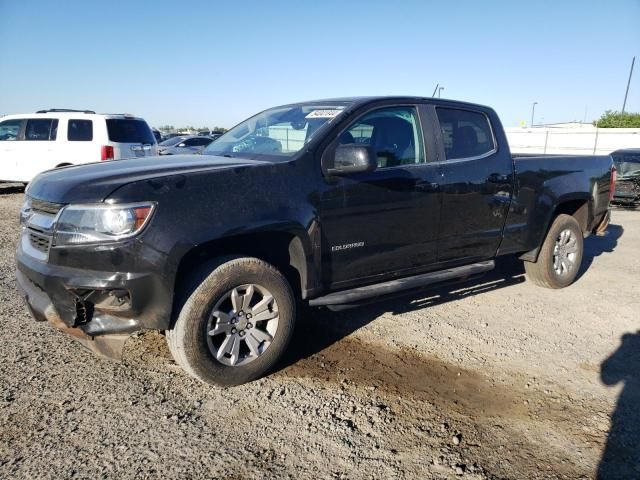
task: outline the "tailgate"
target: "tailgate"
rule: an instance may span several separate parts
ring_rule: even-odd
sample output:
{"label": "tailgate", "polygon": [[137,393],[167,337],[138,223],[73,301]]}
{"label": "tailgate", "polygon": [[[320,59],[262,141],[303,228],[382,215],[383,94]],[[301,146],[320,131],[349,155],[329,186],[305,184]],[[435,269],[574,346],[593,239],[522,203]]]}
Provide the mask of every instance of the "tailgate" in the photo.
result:
{"label": "tailgate", "polygon": [[114,155],[115,159],[119,159],[134,158],[157,155],[157,145],[152,132],[147,123],[143,119],[129,118],[110,118],[106,119],[109,141],[114,149]]}

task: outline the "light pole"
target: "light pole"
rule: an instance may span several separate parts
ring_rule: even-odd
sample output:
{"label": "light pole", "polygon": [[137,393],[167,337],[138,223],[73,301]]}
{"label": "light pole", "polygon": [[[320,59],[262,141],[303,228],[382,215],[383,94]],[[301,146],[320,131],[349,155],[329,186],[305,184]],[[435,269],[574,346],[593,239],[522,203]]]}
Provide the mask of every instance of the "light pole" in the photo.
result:
{"label": "light pole", "polygon": [[439,87],[438,90],[438,98],[441,98],[441,91],[444,90],[444,87]]}
{"label": "light pole", "polygon": [[627,85],[623,104],[622,109],[622,114],[626,113],[625,112],[626,104],[630,85],[634,66],[636,57],[634,56],[632,60],[629,76]]}
{"label": "light pole", "polygon": [[531,127],[533,127],[534,122],[534,118],[535,106],[539,103],[537,102],[533,102],[532,106],[531,121]]}

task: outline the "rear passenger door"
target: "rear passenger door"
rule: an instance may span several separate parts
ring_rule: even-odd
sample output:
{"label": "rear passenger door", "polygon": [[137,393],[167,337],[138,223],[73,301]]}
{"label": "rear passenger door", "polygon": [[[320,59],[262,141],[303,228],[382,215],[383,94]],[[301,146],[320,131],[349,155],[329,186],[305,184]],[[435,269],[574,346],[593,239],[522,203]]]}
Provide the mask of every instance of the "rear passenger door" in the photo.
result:
{"label": "rear passenger door", "polygon": [[442,193],[442,213],[438,246],[438,262],[465,263],[492,258],[499,247],[512,193],[513,170],[512,159],[508,149],[499,150],[489,113],[479,109],[435,106],[434,110],[439,128],[438,141],[440,145],[442,176],[440,182]]}
{"label": "rear passenger door", "polygon": [[16,160],[16,166],[18,175],[25,181],[30,181],[40,172],[53,168],[57,165],[57,161],[55,149],[59,120],[54,118],[31,118],[26,120],[23,138],[17,143],[17,147],[14,152]]}
{"label": "rear passenger door", "polygon": [[61,163],[75,164],[83,164],[100,161],[101,155],[101,145],[94,141],[94,123],[92,119],[71,118],[66,121],[66,134],[61,129],[61,133],[65,135],[61,157]]}

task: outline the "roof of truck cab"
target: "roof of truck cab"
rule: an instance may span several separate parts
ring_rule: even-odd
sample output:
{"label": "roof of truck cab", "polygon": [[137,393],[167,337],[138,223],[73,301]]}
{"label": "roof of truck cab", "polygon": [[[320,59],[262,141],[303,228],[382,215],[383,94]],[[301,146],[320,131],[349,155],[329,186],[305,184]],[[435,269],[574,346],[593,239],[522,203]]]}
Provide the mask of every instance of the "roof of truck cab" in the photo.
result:
{"label": "roof of truck cab", "polygon": [[351,97],[343,97],[322,99],[296,102],[288,105],[333,103],[349,103],[355,106],[359,106],[381,101],[386,101],[402,103],[421,103],[426,102],[438,105],[438,104],[450,106],[455,105],[463,107],[472,107],[485,109],[489,109],[492,107],[474,103],[448,99],[431,97],[409,96],[355,96]]}

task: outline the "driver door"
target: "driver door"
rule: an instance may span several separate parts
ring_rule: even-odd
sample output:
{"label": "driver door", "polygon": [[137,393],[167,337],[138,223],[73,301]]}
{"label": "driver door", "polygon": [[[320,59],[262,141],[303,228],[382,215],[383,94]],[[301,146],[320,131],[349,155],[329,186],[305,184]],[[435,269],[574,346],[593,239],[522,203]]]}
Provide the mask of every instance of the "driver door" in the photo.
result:
{"label": "driver door", "polygon": [[326,178],[329,188],[322,199],[320,217],[322,237],[324,281],[335,289],[366,281],[380,281],[389,277],[405,276],[429,268],[437,259],[438,228],[440,213],[440,194],[437,185],[439,166],[425,149],[421,117],[417,106],[402,105],[375,109],[364,114],[339,135],[334,144],[367,144],[373,146],[378,162],[376,171]]}

